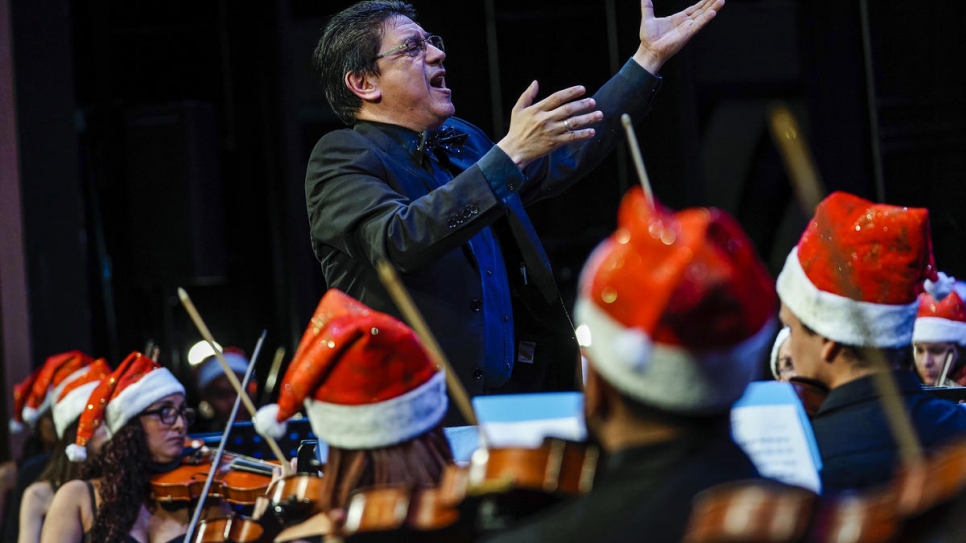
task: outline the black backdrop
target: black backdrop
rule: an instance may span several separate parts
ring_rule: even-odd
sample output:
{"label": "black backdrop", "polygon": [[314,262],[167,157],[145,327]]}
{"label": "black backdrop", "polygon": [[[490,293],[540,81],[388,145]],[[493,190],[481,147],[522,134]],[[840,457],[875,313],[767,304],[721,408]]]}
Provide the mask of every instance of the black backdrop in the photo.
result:
{"label": "black backdrop", "polygon": [[[291,353],[325,285],[308,244],[302,180],[307,156],[317,137],[338,126],[312,76],[308,60],[327,15],[349,4],[340,0],[227,1],[15,0],[11,5],[34,365],[51,353],[80,348],[115,362],[152,341],[161,347],[161,359],[186,379],[185,348],[199,338],[176,301],[175,287],[188,289],[218,340],[250,350],[262,328],[269,330],[267,351],[283,345]],[[812,144],[826,186],[893,203],[930,207],[939,267],[966,278],[963,165],[966,135],[963,64],[963,3],[943,3],[941,15],[909,2],[730,0],[717,19],[661,71],[666,80],[652,115],[637,130],[656,195],[669,206],[717,205],[738,217],[775,273],[804,225],[765,125],[765,108],[776,99],[792,106]],[[629,0],[415,0],[424,27],[446,38],[448,79],[459,114],[500,138],[516,98],[533,78],[545,92],[577,83],[596,89],[634,51],[640,4]],[[566,296],[572,296],[577,273],[589,250],[612,229],[618,198],[635,179],[622,150],[571,192],[531,210]],[[656,0],[658,15],[681,9],[686,2]]]}

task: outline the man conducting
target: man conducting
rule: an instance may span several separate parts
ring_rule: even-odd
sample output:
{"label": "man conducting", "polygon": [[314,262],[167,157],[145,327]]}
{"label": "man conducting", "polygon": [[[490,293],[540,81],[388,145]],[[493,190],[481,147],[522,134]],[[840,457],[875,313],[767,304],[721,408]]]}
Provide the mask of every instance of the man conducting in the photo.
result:
{"label": "man conducting", "polygon": [[384,259],[400,270],[402,280],[470,394],[573,389],[576,385],[579,355],[572,324],[559,294],[545,253],[523,207],[562,192],[598,164],[622,139],[621,113],[639,121],[648,111],[662,79],[656,75],[663,64],[716,15],[724,0],[705,0],[671,17],[655,18],[650,0],[641,1],[640,45],[630,61],[591,98],[582,86],[567,88],[536,102],[539,90],[536,80],[525,90],[512,110],[509,132],[496,144],[480,129],[456,117],[443,63],[446,57],[442,38],[427,32],[415,20],[414,8],[403,2],[380,0],[358,3],[335,15],[326,27],[313,56],[328,102],[349,128],[327,133],[315,146],[307,167],[306,194],[312,246],[329,288],[337,288],[378,311],[400,315],[378,277],[375,264]]}

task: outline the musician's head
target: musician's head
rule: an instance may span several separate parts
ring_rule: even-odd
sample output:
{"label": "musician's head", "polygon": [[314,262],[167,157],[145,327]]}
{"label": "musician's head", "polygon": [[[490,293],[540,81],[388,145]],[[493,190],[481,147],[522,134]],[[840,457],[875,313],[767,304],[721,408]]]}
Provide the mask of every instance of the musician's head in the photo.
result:
{"label": "musician's head", "polygon": [[966,343],[966,283],[955,281],[944,274],[939,275],[944,279],[931,285],[930,291],[919,295],[919,308],[913,331],[913,354],[916,371],[925,385],[935,385],[945,368],[948,378],[952,378],[966,359],[962,359],[962,351]]}
{"label": "musician's head", "polygon": [[[373,310],[335,289],[330,289],[322,298],[280,386],[279,402],[259,410],[254,419],[257,431],[277,438],[285,434],[285,422],[304,407],[314,433],[329,446],[329,479],[335,451],[362,452],[366,454],[352,456],[358,463],[354,480],[365,481],[373,475],[358,471],[360,466],[367,472],[378,473],[383,466],[404,479],[397,482],[421,483],[425,478],[438,479],[444,465],[452,460],[440,427],[447,408],[445,376],[431,361],[423,344],[410,328],[393,317]],[[391,462],[392,455],[379,451],[396,450],[397,459],[409,457],[409,467],[381,465],[379,457]],[[338,478],[333,476],[332,485],[339,484]],[[411,455],[398,451],[416,451]]]}
{"label": "musician's head", "polygon": [[[210,355],[197,365],[195,376],[196,388],[200,397],[199,410],[202,417],[213,420],[216,427],[223,427],[229,420],[237,395],[229,377],[225,374],[219,359],[214,355]],[[236,347],[226,347],[223,352],[223,358],[238,381],[242,382],[250,361],[242,350]],[[257,381],[254,375],[249,380],[246,389],[249,396],[253,400],[258,390]],[[246,409],[240,408],[236,415],[235,421],[249,421],[250,415]]]}
{"label": "musician's head", "polygon": [[416,21],[414,9],[408,3],[388,0],[362,1],[335,15],[326,27],[313,56],[315,66],[320,75],[325,94],[338,117],[350,126],[358,120],[370,120],[399,125],[418,131],[437,127],[455,112],[450,91],[446,86],[442,63],[445,58],[442,39],[425,31]]}
{"label": "musician's head", "polygon": [[792,249],[777,280],[777,290],[782,303],[780,317],[790,329],[790,349],[798,374],[821,382],[831,388],[867,375],[878,367],[898,368],[908,356],[918,304],[917,298],[926,277],[935,277],[927,210],[872,203],[851,194],[835,192],[821,202],[796,247]]}
{"label": "musician's head", "polygon": [[24,380],[14,386],[13,416],[10,421],[10,431],[16,433],[26,427],[30,428],[47,450],[58,442],[62,429],[57,428],[53,417],[52,408],[64,387],[84,373],[93,362],[93,358],[79,351],[71,351],[48,356],[40,367],[35,370]]}
{"label": "musician's head", "polygon": [[769,364],[774,379],[780,381],[787,381],[791,378],[797,375],[792,356],[788,339],[790,335],[790,329],[786,326],[781,328],[773,343]]}
{"label": "musician's head", "polygon": [[581,275],[579,296],[575,311],[581,343],[588,363],[585,403],[588,427],[605,441],[613,420],[639,421],[649,419],[674,427],[675,421],[720,419],[758,374],[775,330],[775,285],[747,236],[730,216],[714,208],[689,209],[676,213],[649,204],[640,189],[633,189],[623,200],[619,213],[617,230],[592,253]]}
{"label": "musician's head", "polygon": [[186,408],[184,387],[168,370],[141,353],[133,352],[111,373],[99,382],[89,396],[86,407],[80,416],[76,442],[68,447],[68,455],[74,460],[85,460],[87,455],[86,446],[98,428],[103,427],[112,443],[118,434],[143,434],[147,451],[147,460],[162,464],[170,462],[180,458],[188,428],[194,417],[193,411]]}

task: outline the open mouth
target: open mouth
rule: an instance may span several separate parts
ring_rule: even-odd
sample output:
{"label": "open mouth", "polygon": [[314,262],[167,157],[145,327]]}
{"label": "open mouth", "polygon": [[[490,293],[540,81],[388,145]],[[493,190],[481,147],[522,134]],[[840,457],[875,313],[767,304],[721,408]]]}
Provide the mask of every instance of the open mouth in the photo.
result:
{"label": "open mouth", "polygon": [[439,73],[430,79],[430,86],[437,89],[446,89],[445,80],[445,73]]}

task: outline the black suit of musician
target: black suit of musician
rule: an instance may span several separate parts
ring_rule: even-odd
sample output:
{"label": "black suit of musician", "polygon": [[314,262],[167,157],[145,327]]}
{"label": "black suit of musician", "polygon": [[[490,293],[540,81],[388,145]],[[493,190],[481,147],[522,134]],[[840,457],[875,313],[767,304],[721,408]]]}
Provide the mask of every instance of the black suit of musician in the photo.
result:
{"label": "black suit of musician", "polygon": [[534,103],[539,89],[534,81],[513,108],[509,133],[495,145],[479,128],[452,116],[455,112],[445,78],[443,42],[414,23],[414,10],[405,2],[361,2],[336,15],[327,26],[314,55],[327,97],[338,116],[352,128],[329,133],[318,142],[307,165],[306,194],[313,249],[322,266],[327,286],[339,289],[376,310],[400,315],[378,278],[374,263],[381,258],[393,264],[470,394],[570,389],[575,388],[579,356],[570,319],[557,291],[546,257],[523,207],[561,192],[589,171],[621,140],[620,115],[626,112],[637,122],[649,111],[652,97],[661,83],[656,71],[707,21],[714,2],[703,1],[691,14],[678,14],[678,21],[654,18],[649,2],[642,2],[641,45],[633,58],[591,98],[582,98],[584,87],[570,87]]}

